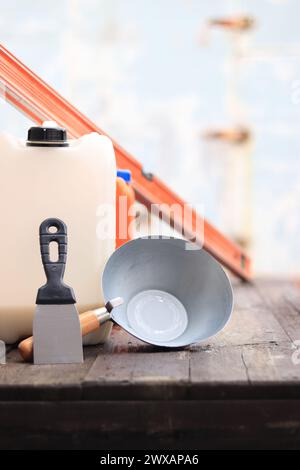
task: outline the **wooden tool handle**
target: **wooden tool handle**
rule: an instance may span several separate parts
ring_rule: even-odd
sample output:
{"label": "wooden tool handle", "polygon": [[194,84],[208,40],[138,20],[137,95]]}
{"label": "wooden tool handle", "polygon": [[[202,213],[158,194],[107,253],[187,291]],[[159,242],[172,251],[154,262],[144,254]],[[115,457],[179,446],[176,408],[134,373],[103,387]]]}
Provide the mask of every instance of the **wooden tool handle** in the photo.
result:
{"label": "wooden tool handle", "polygon": [[87,334],[96,330],[100,327],[99,321],[98,319],[93,311],[87,311],[79,316],[82,334],[82,336],[88,335]]}
{"label": "wooden tool handle", "polygon": [[18,349],[24,361],[29,362],[33,360],[33,336],[31,336],[20,342],[18,346]]}
{"label": "wooden tool handle", "polygon": [[[93,311],[87,311],[79,316],[81,328],[82,336],[87,335],[87,334],[96,330],[100,327],[98,319]],[[33,360],[33,335],[20,342],[18,346],[18,349],[24,361],[29,362]]]}

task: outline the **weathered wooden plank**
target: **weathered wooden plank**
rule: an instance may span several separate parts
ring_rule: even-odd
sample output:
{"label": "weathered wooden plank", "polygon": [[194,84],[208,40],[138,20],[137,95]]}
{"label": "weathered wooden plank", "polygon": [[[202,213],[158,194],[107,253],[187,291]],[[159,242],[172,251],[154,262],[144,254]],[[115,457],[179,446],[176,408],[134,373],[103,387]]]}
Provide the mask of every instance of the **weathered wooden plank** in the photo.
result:
{"label": "weathered wooden plank", "polygon": [[268,383],[279,384],[289,384],[290,388],[295,383],[300,385],[300,364],[293,364],[292,357],[295,350],[289,342],[285,344],[277,345],[272,344],[266,345],[244,347],[242,350],[242,355],[249,380],[252,385]]}
{"label": "weathered wooden plank", "polygon": [[264,301],[284,330],[291,341],[295,341],[300,340],[300,288],[293,282],[284,280],[272,281],[263,279],[258,282],[258,289],[261,296]]}
{"label": "weathered wooden plank", "polygon": [[[29,400],[33,399],[56,400],[114,400],[123,399],[146,400],[162,400],[179,399],[193,400],[201,398],[249,398],[277,397],[283,394],[293,397],[300,397],[300,387],[299,366],[295,367],[291,362],[292,350],[290,344],[280,346],[272,345],[262,345],[239,347],[204,348],[200,351],[187,351],[125,354],[99,355],[84,379],[79,384],[72,379],[73,365],[65,367],[59,374],[49,366],[46,376],[34,366],[27,366],[32,370],[32,374],[39,372],[36,381],[29,377],[25,380],[22,374],[8,386],[0,387],[0,398],[8,400]],[[46,384],[50,378],[51,385]],[[53,372],[56,376],[53,383]],[[67,375],[63,378],[60,374]]]}
{"label": "weathered wooden plank", "polygon": [[203,344],[180,351],[166,351],[141,342],[115,327],[110,342],[102,347],[85,348],[86,361],[83,365],[35,366],[23,363],[15,351],[8,352],[8,364],[0,368],[0,448],[30,448],[143,449],[274,448],[300,448],[300,365],[292,363],[293,346],[291,342],[300,339],[300,300],[299,289],[289,282],[272,282],[260,281],[255,285],[235,284],[235,310],[232,321],[223,333]]}
{"label": "weathered wooden plank", "polygon": [[225,347],[217,348],[209,347],[204,349],[191,352],[190,365],[190,371],[191,381],[193,386],[198,383],[223,384],[231,383],[248,384],[248,378],[242,356],[242,347]]}
{"label": "weathered wooden plank", "polygon": [[49,449],[96,449],[100,450],[121,449],[184,449],[261,448],[300,448],[300,400],[233,400],[229,402],[225,400],[196,400],[194,401],[157,401],[139,402],[129,401],[83,402],[63,403],[49,402],[0,403],[0,448],[5,449],[36,448]]}
{"label": "weathered wooden plank", "polygon": [[96,358],[99,348],[95,347],[86,348],[84,353],[85,359],[84,364],[40,365],[42,366],[24,363],[16,349],[8,353],[6,365],[1,366],[0,371],[0,400],[22,400],[43,399],[48,400],[80,399],[82,391],[82,382]]}
{"label": "weathered wooden plank", "polygon": [[291,398],[300,397],[300,365],[293,364],[292,357],[294,350],[289,342],[278,344],[272,343],[232,347],[210,348],[191,353],[191,382],[190,398],[226,398],[230,399],[239,398],[251,399],[258,398],[277,398],[284,397],[288,393]]}
{"label": "weathered wooden plank", "polygon": [[236,310],[248,309],[257,308],[264,306],[264,302],[259,292],[258,287],[256,282],[246,283],[239,280],[234,277],[231,281],[234,294],[234,304]]}
{"label": "weathered wooden plank", "polygon": [[274,315],[269,303],[263,298],[259,287],[259,283],[242,283],[239,281],[233,281],[234,299],[234,309],[232,317],[229,323],[223,331],[206,342],[205,344],[212,347],[229,346],[239,346],[250,344],[277,343],[286,342],[289,338],[277,319]]}
{"label": "weathered wooden plank", "polygon": [[[24,364],[18,356],[17,350],[8,353],[8,365],[0,368],[0,399],[15,400],[26,400],[37,399],[41,400],[112,399],[158,400],[179,399],[195,399],[199,396],[208,397],[214,387],[214,397],[224,396],[224,386],[227,397],[244,396],[253,397],[253,385],[260,387],[266,383],[271,385],[276,380],[281,387],[285,380],[296,384],[299,378],[298,371],[289,361],[290,336],[284,331],[279,322],[287,308],[292,309],[292,321],[296,322],[298,296],[290,297],[288,302],[285,298],[279,312],[278,304],[283,298],[277,287],[274,291],[274,282],[262,296],[263,283],[257,285],[236,284],[235,288],[237,301],[232,321],[222,333],[207,342],[182,351],[169,351],[146,344],[129,335],[121,328],[114,328],[111,340],[103,347],[85,348],[86,362],[82,365],[46,366],[36,366]],[[286,283],[286,292],[290,283]],[[272,313],[276,310],[276,319]],[[258,393],[264,393],[262,388]]]}
{"label": "weathered wooden plank", "polygon": [[275,343],[286,342],[288,338],[285,332],[273,314],[271,310],[265,307],[254,307],[250,309],[244,309],[238,310],[235,308],[231,319],[229,323],[222,332],[205,342],[205,344],[216,347],[225,346],[234,346],[252,344],[270,343],[271,342]]}
{"label": "weathered wooden plank", "polygon": [[146,352],[105,354],[100,354],[91,368],[84,381],[84,398],[87,399],[123,399],[172,399],[181,399],[186,398],[189,381],[189,351],[171,351],[158,352]]}
{"label": "weathered wooden plank", "polygon": [[[248,294],[239,298],[240,310],[235,309],[231,323],[223,333],[212,339],[206,344],[193,346],[190,353],[186,350],[179,353],[165,350],[159,354],[153,346],[146,345],[119,329],[115,329],[106,353],[100,355],[86,378],[85,385],[85,399],[97,399],[100,393],[107,397],[118,397],[127,398],[132,393],[138,399],[159,399],[194,397],[200,393],[202,397],[214,385],[226,384],[231,386],[227,393],[231,394],[234,384],[240,388],[248,385],[248,378],[240,346],[253,343],[258,344],[287,342],[287,337],[270,310],[264,306],[264,302],[254,286],[248,286],[242,284],[238,287]],[[220,386],[215,388],[217,397],[220,392]],[[248,310],[249,305],[254,305],[252,309]],[[117,356],[111,352],[120,353]]]}

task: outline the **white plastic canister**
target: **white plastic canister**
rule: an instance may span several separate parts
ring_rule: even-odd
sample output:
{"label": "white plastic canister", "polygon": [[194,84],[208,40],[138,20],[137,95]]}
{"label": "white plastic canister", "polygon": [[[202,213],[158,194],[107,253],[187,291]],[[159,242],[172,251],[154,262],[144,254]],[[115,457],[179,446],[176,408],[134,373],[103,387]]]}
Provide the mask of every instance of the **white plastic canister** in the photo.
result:
{"label": "white plastic canister", "polygon": [[[49,122],[40,127],[31,128],[28,134],[29,141],[22,141],[6,133],[0,134],[0,202],[1,224],[0,238],[1,244],[0,269],[0,339],[10,344],[32,334],[32,321],[37,290],[46,281],[41,261],[39,243],[39,225],[46,218],[55,217],[62,219],[68,226],[68,252],[65,276],[65,282],[73,287],[77,300],[77,306],[80,312],[103,305],[103,298],[101,290],[101,276],[105,263],[115,248],[115,220],[116,166],[113,146],[109,138],[93,132],[78,139],[66,142],[66,132],[57,127],[55,123]],[[94,343],[100,340],[100,329],[88,339]]]}

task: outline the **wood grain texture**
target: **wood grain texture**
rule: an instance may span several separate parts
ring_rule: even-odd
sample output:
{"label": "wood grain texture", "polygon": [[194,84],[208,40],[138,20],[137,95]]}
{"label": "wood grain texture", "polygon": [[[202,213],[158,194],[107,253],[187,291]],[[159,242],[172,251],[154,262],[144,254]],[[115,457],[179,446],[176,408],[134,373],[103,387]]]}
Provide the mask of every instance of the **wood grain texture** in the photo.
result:
{"label": "wood grain texture", "polygon": [[282,280],[284,281],[279,281],[261,280],[258,284],[257,289],[268,308],[281,326],[283,330],[284,330],[290,341],[295,341],[300,340],[300,289],[296,282]]}
{"label": "wood grain texture", "polygon": [[[183,399],[195,399],[199,396],[225,396],[224,387],[228,397],[246,393],[253,394],[253,385],[272,383],[276,380],[279,385],[287,381],[297,382],[300,368],[295,367],[291,361],[293,347],[288,326],[291,322],[290,330],[297,322],[297,307],[300,303],[299,289],[290,282],[277,283],[264,281],[252,285],[234,281],[235,307],[231,321],[224,331],[204,344],[194,345],[183,350],[172,351],[146,344],[129,335],[119,327],[114,328],[110,341],[105,346],[85,348],[86,361],[81,365],[35,366],[23,363],[15,349],[7,354],[7,365],[0,369],[0,399],[28,400],[33,399],[66,400],[77,399],[92,400],[117,399],[156,400]],[[288,313],[288,319],[283,318],[283,311]]]}
{"label": "wood grain texture", "polygon": [[206,400],[189,401],[122,401],[90,402],[78,401],[62,403],[56,402],[19,403],[7,402],[0,402],[1,425],[0,430],[0,449],[95,449],[99,450],[124,449],[175,449],[182,450],[258,448],[267,449],[300,449],[300,400],[230,400]]}
{"label": "wood grain texture", "polygon": [[7,365],[0,367],[0,448],[83,448],[107,449],[126,448],[169,448],[173,449],[204,448],[300,448],[300,364],[293,363],[292,356],[300,346],[296,342],[300,337],[300,290],[296,283],[289,281],[258,280],[252,285],[234,281],[235,305],[232,320],[223,332],[206,342],[181,350],[166,350],[141,342],[118,327],[114,328],[109,342],[102,346],[85,347],[85,363],[80,365],[38,366],[23,363],[15,348],[7,353]]}
{"label": "wood grain texture", "polygon": [[83,364],[57,365],[36,365],[25,363],[21,358],[17,349],[10,351],[7,355],[7,364],[4,366],[0,366],[0,400],[69,400],[80,399],[82,394],[82,383],[98,352],[98,348],[92,347],[85,349],[85,360]]}

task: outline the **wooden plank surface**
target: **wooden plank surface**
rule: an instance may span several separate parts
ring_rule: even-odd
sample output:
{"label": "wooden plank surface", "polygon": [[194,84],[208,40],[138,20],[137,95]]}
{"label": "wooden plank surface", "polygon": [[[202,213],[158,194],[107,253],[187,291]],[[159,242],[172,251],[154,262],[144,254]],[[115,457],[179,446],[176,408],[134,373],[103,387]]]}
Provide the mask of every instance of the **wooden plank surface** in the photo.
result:
{"label": "wooden plank surface", "polygon": [[0,449],[57,449],[152,449],[263,448],[300,448],[300,365],[292,362],[293,353],[298,352],[300,335],[300,288],[295,282],[262,280],[252,284],[234,283],[235,305],[232,320],[223,332],[205,343],[192,346],[183,350],[165,350],[140,342],[119,328],[114,328],[110,341],[102,347],[85,347],[85,362],[81,365],[37,366],[23,363],[15,348],[7,353],[7,365],[0,366]]}
{"label": "wooden plank surface", "polygon": [[128,449],[174,449],[183,450],[256,448],[269,449],[293,448],[300,449],[300,400],[292,400],[213,400],[209,400],[179,401],[175,400],[165,401],[108,401],[104,403],[99,401],[49,402],[0,402],[0,449],[93,449],[97,450]]}
{"label": "wooden plank surface", "polygon": [[[209,397],[217,398],[262,397],[266,394],[277,397],[281,392],[287,396],[299,397],[300,366],[293,364],[291,359],[295,348],[293,342],[300,337],[300,289],[294,282],[266,281],[248,284],[237,281],[234,282],[235,306],[232,320],[223,332],[203,344],[194,345],[183,350],[169,351],[146,344],[132,337],[120,328],[114,328],[110,341],[105,346],[85,348],[85,362],[81,365],[37,366],[23,363],[15,349],[7,353],[7,365],[0,368],[0,400],[132,400],[193,400]],[[292,384],[293,388],[286,386]]]}
{"label": "wooden plank surface", "polygon": [[286,281],[281,281],[261,280],[257,285],[257,290],[267,306],[279,323],[287,336],[291,342],[300,340],[300,289],[296,282]]}
{"label": "wooden plank surface", "polygon": [[73,400],[81,398],[81,394],[82,382],[85,378],[86,374],[98,353],[99,348],[95,347],[85,348],[85,360],[83,364],[61,365],[52,366],[52,365],[35,366],[31,364],[24,363],[16,348],[7,354],[7,364],[0,367],[0,400],[52,400],[56,399],[61,400]]}
{"label": "wooden plank surface", "polygon": [[[299,315],[300,303],[300,289],[296,284],[288,281],[280,282],[262,280],[253,284],[246,284],[238,281],[234,282],[235,306],[231,321],[224,331],[205,343],[194,345],[183,350],[169,351],[146,344],[129,335],[121,328],[114,328],[110,341],[105,346],[85,348],[85,361],[82,365],[36,366],[23,363],[15,349],[7,353],[7,365],[0,368],[0,400],[106,400],[118,400],[125,399],[146,400],[195,399],[209,397],[222,398],[259,397],[266,393],[276,396],[283,391],[286,397],[299,395],[300,366],[293,364],[291,359],[295,348],[293,341],[300,337]],[[293,384],[293,389],[286,384]]]}

